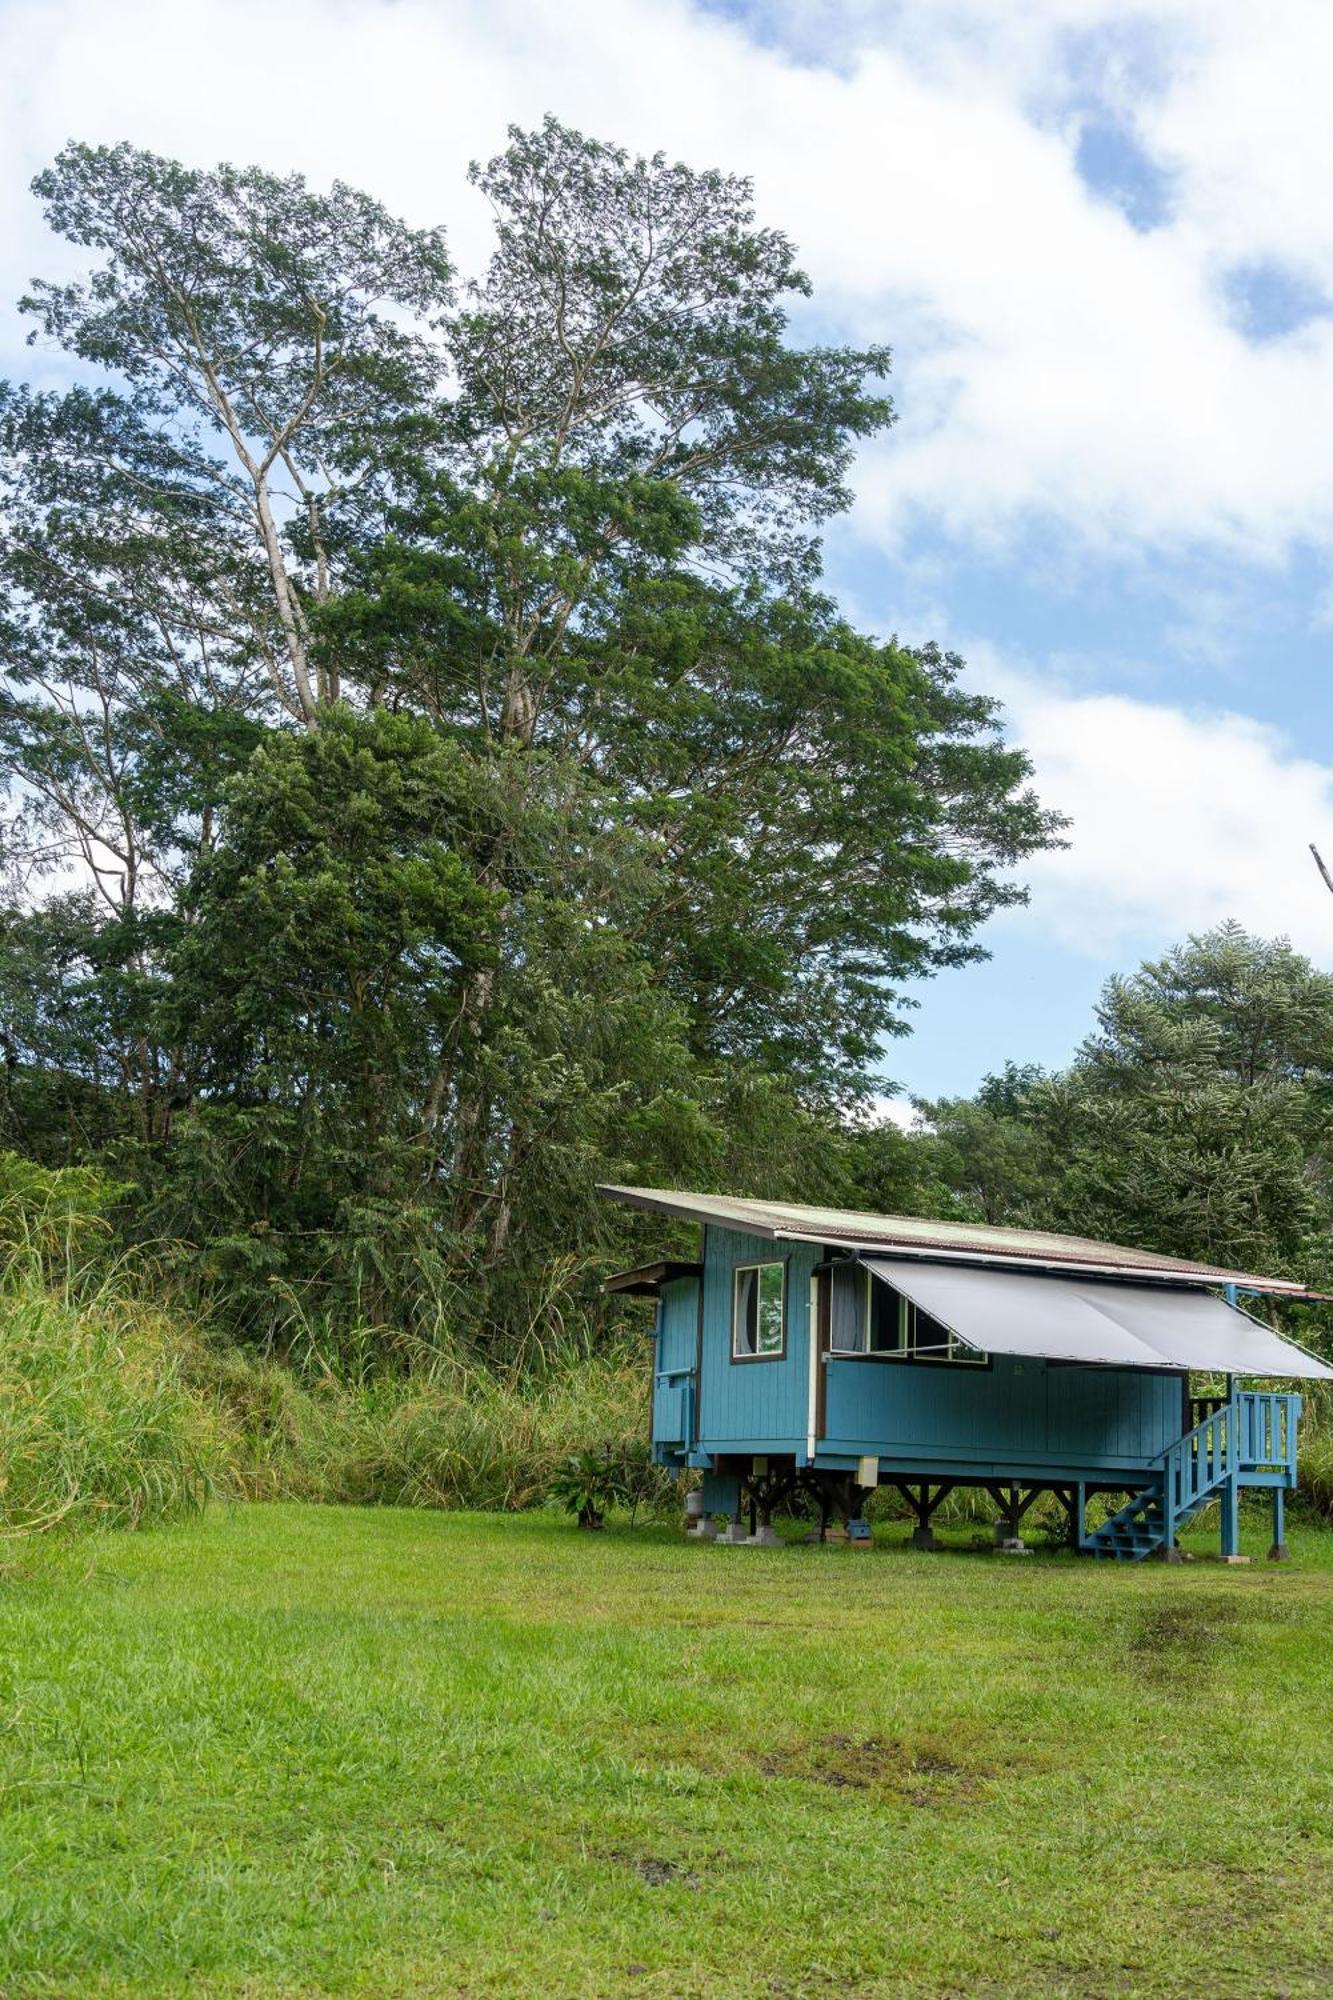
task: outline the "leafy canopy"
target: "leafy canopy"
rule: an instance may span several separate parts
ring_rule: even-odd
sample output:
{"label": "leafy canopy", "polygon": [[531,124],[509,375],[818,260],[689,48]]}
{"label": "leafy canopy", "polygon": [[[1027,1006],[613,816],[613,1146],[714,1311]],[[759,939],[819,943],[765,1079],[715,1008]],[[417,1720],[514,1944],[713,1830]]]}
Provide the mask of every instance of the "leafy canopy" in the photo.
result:
{"label": "leafy canopy", "polygon": [[799,336],[809,286],[783,233],[758,223],[746,180],[623,152],[548,120],[471,173],[494,216],[494,255],[473,277],[454,273],[440,229],[409,229],[365,193],[225,166],[204,173],[129,147],[69,146],[35,184],[53,228],[89,254],[85,276],[35,286],[24,308],[88,379],[64,395],[0,385],[0,752],[10,785],[0,845],[14,887],[0,935],[0,986],[13,997],[3,1131],[37,1158],[105,1163],[134,1185],[123,1226],[192,1245],[184,1264],[255,1336],[278,1337],[285,1309],[515,1356],[587,1313],[599,1269],[631,1227],[592,1199],[598,1177],[670,1179],[818,1196],[846,1171],[845,1114],[866,1096],[906,978],[976,956],[985,917],[1021,896],[1014,869],[1058,834],[990,700],[965,688],[955,656],[857,632],[820,590],[820,532],[847,504],[854,449],[891,422],[887,348],[814,345]]}

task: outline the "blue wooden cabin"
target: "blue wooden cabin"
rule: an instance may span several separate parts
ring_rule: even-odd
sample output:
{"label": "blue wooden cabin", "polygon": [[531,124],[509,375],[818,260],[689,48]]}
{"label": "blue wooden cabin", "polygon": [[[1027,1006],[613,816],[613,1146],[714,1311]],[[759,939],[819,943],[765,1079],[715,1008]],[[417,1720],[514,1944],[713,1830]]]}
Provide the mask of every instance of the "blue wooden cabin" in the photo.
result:
{"label": "blue wooden cabin", "polygon": [[[1040,1233],[630,1187],[603,1187],[608,1198],[699,1225],[698,1259],[661,1260],[610,1279],[608,1290],[656,1299],[653,1448],[660,1464],[703,1470],[704,1537],[726,1516],[725,1540],[771,1539],[771,1515],[801,1489],[819,1501],[822,1534],[838,1515],[859,1535],[866,1491],[892,1484],[912,1505],[917,1546],[932,1547],[931,1515],[956,1486],[983,1487],[1001,1508],[997,1540],[1020,1550],[1022,1518],[1038,1494],[1055,1493],[1066,1508],[1073,1544],[1089,1554],[1123,1560],[1175,1555],[1177,1532],[1212,1499],[1220,1502],[1222,1555],[1237,1554],[1239,1492],[1256,1487],[1272,1495],[1274,1558],[1284,1557],[1283,1501],[1295,1484],[1300,1396],[1272,1383],[1333,1375],[1333,1369],[1241,1308],[1242,1296],[1302,1296],[1300,1285],[1091,1241]],[[1090,1531],[1085,1508],[1093,1495],[1113,1495],[1118,1504]]]}

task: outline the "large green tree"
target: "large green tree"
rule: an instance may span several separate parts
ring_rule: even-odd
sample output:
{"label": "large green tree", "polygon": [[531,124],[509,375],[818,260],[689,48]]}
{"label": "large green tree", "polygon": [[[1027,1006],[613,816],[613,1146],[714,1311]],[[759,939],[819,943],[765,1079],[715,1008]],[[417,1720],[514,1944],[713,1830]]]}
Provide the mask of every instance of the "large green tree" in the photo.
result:
{"label": "large green tree", "polygon": [[120,1144],[152,1224],[213,1245],[204,1268],[262,1266],[284,1283],[345,1268],[410,1214],[412,1254],[347,1309],[401,1318],[427,1252],[468,1315],[501,1342],[550,1298],[549,1275],[622,1227],[590,1199],[598,1174],[661,1175],[816,1194],[843,1172],[838,1120],[863,1096],[904,977],[971,957],[988,912],[1019,896],[1013,866],[1056,834],[988,700],[964,689],[954,657],[856,633],[819,590],[821,526],[846,505],[854,445],[889,422],[886,350],[813,347],[794,338],[787,314],[809,289],[785,237],[756,223],[747,182],[604,146],[549,120],[472,174],[495,216],[495,256],[472,283],[452,278],[439,231],[410,231],[363,195],[229,168],[202,174],[130,149],[70,148],[36,184],[55,228],[95,254],[89,278],[33,291],[38,329],[108,381],[55,397],[0,391],[1,737],[13,785],[4,841],[18,875],[77,860],[94,890],[63,903],[60,962],[10,945],[9,978],[32,1029],[14,1040],[10,1127],[33,1105],[32,1145],[58,1149],[48,1072],[121,1103]]}

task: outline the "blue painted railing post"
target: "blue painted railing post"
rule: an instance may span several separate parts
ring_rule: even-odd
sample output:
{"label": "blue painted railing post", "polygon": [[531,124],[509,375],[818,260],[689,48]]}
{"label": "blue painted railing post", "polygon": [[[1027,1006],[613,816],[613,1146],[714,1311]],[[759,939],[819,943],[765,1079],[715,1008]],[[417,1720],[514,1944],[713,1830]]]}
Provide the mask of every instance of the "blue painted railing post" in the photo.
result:
{"label": "blue painted railing post", "polygon": [[1233,1472],[1226,1480],[1220,1495],[1221,1515],[1221,1553],[1224,1558],[1233,1558],[1239,1554],[1239,1500],[1240,1484],[1238,1476]]}
{"label": "blue painted railing post", "polygon": [[[1239,1439],[1240,1409],[1238,1379],[1233,1373],[1226,1377],[1227,1415],[1226,1459],[1228,1475],[1220,1495],[1221,1529],[1221,1553],[1224,1559],[1236,1557],[1239,1553]],[[1235,1284],[1226,1284],[1223,1289],[1226,1303],[1238,1308],[1238,1290]]]}
{"label": "blue painted railing post", "polygon": [[1183,1558],[1175,1547],[1177,1508],[1177,1471],[1180,1447],[1176,1446],[1167,1454],[1162,1475],[1162,1497],[1163,1537],[1160,1555],[1165,1562],[1180,1562]]}

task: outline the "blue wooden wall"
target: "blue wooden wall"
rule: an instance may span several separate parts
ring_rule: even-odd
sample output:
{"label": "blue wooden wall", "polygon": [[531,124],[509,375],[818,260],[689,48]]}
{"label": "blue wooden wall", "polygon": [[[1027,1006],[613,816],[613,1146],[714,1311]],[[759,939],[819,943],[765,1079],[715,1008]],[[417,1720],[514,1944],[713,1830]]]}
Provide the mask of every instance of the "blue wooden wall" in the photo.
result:
{"label": "blue wooden wall", "polygon": [[[1063,1367],[1032,1359],[995,1357],[987,1367],[834,1356],[826,1365],[826,1422],[816,1453],[833,1459],[874,1454],[895,1462],[950,1462],[983,1473],[1008,1463],[1030,1466],[1109,1468],[1152,1461],[1182,1432],[1182,1389],[1179,1375],[1146,1371]],[[826,1253],[817,1245],[785,1244],[710,1226],[704,1233],[702,1374],[698,1386],[698,1441],[710,1452],[793,1453],[800,1462],[806,1454],[811,1388],[811,1275]],[[733,1271],[738,1264],[781,1260],[786,1265],[785,1351],[781,1359],[732,1360]],[[693,1366],[697,1336],[695,1281],[664,1287],[658,1330],[658,1369]],[[659,1446],[671,1446],[685,1426],[682,1405],[669,1387],[657,1390],[654,1431]]]}
{"label": "blue wooden wall", "polygon": [[658,1447],[680,1449],[694,1441],[691,1435],[698,1326],[699,1280],[683,1277],[663,1286],[659,1298],[656,1335],[653,1413],[653,1440]]}
{"label": "blue wooden wall", "polygon": [[1184,1422],[1180,1376],[1139,1370],[1063,1367],[1035,1359],[995,1356],[988,1367],[872,1360],[847,1360],[834,1357],[827,1365],[826,1443],[831,1450],[899,1457],[923,1456],[989,1463],[1003,1460],[1105,1468],[1153,1460],[1181,1433]]}
{"label": "blue wooden wall", "polygon": [[[811,1272],[824,1255],[817,1245],[775,1244],[771,1240],[710,1227],[705,1231],[703,1365],[700,1389],[701,1437],[710,1449],[728,1450],[743,1445],[749,1450],[804,1451],[808,1412]],[[780,1260],[786,1267],[785,1310],[785,1351],[781,1359],[731,1360],[733,1275],[736,1265]]]}

